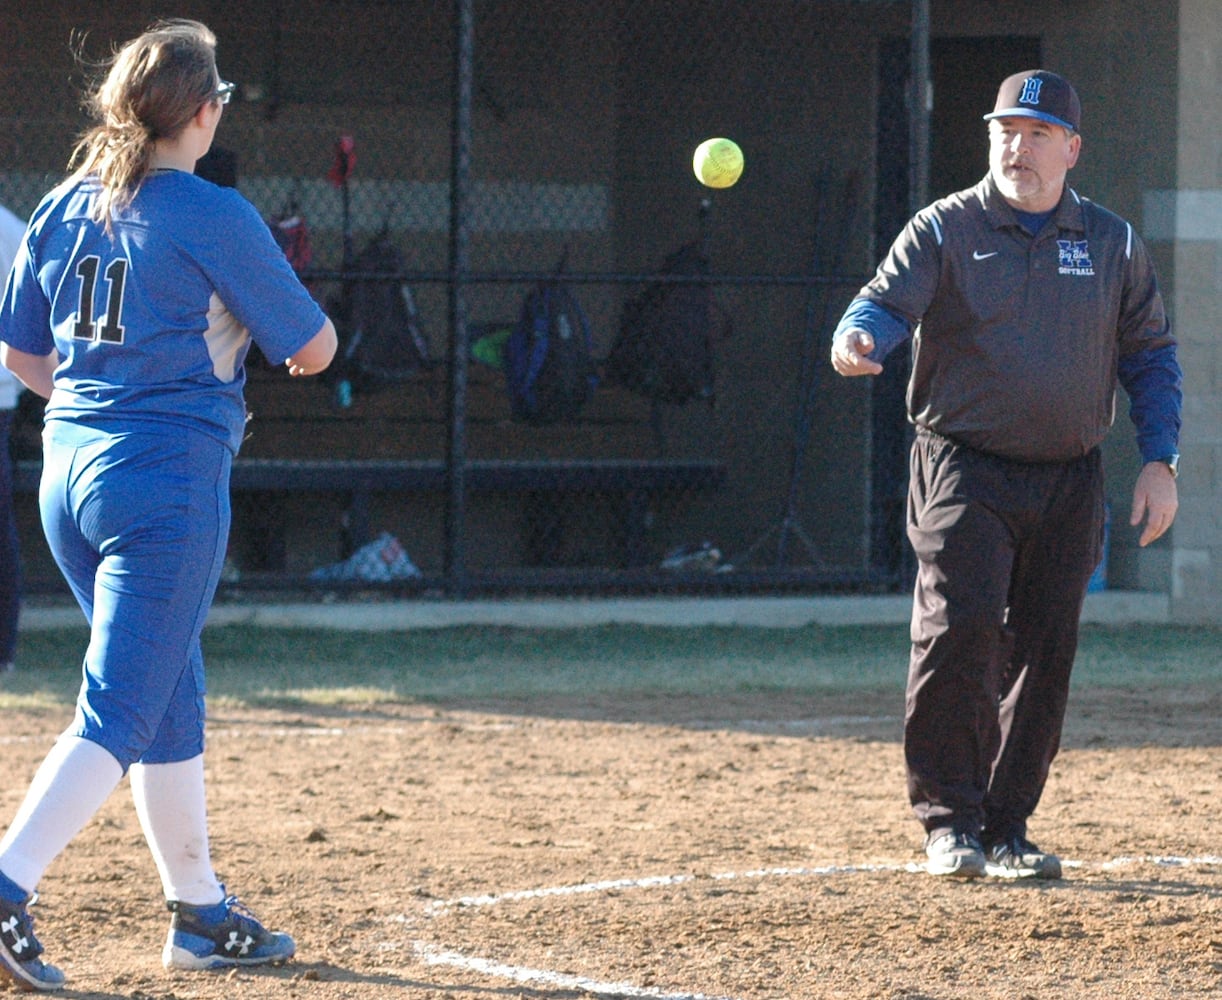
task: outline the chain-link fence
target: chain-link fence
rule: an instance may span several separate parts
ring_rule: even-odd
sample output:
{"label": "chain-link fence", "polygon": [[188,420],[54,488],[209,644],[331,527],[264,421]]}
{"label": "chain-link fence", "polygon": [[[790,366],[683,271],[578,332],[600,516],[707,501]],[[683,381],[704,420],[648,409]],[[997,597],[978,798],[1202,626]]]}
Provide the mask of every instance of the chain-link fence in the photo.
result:
{"label": "chain-link fence", "polygon": [[[835,378],[825,360],[830,330],[876,258],[876,206],[894,202],[904,182],[876,170],[877,145],[887,128],[904,143],[904,101],[894,102],[898,121],[879,122],[875,89],[906,72],[908,3],[684,0],[583,0],[213,3],[118,3],[86,19],[68,3],[3,15],[12,22],[0,146],[0,201],[25,214],[62,174],[75,133],[82,71],[68,40],[83,30],[82,52],[95,60],[160,14],[200,17],[218,33],[220,74],[238,85],[202,174],[238,187],[278,229],[312,291],[334,316],[351,362],[316,380],[292,380],[251,356],[247,397],[252,419],[234,479],[235,518],[227,586],[300,585],[363,586],[373,580],[464,593],[497,588],[593,590],[878,588],[897,584],[894,525],[878,524],[871,424],[879,419],[868,388]],[[530,423],[511,407],[505,345],[531,290],[555,277],[563,260],[563,283],[588,321],[595,382],[584,404],[553,422]],[[708,288],[715,372],[710,392],[684,402],[657,401],[607,366],[628,318],[661,306],[633,304],[659,280],[667,287]],[[746,154],[741,181],[725,189],[704,188],[693,175],[692,152],[704,138],[730,136]],[[689,243],[705,251],[711,273],[663,274],[666,259]],[[21,457],[37,462],[36,413],[28,413]],[[26,573],[37,586],[42,570],[35,554]],[[37,532],[27,511],[25,539]]]}

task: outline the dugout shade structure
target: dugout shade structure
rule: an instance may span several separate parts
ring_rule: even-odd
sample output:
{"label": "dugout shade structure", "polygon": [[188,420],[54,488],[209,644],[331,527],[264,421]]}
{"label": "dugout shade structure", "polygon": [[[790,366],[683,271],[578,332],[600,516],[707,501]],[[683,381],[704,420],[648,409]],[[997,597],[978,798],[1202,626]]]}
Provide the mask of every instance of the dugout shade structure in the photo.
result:
{"label": "dugout shade structure", "polygon": [[[258,5],[161,5],[118,0],[82,15],[80,5],[55,0],[5,9],[6,87],[0,89],[0,201],[24,215],[63,173],[82,120],[72,38],[95,60],[161,13],[203,18],[218,35],[220,72],[238,85],[217,133],[225,176],[270,220],[297,219],[310,239],[303,279],[336,313],[355,282],[376,282],[403,301],[427,360],[412,377],[344,386],[334,376],[293,381],[252,357],[247,392],[251,420],[234,479],[234,527],[224,589],[312,587],[311,574],[390,534],[420,572],[406,579],[327,579],[327,588],[376,586],[419,593],[899,592],[908,589],[912,567],[902,529],[908,434],[903,412],[904,358],[896,355],[880,380],[838,379],[825,360],[834,323],[916,206],[977,181],[987,167],[984,115],[1006,74],[1046,64],[1075,81],[1092,124],[1074,186],[1129,218],[1142,219],[1150,190],[1174,190],[1176,162],[1196,162],[1177,134],[1173,95],[1195,42],[1184,34],[1196,16],[1206,37],[1218,20],[1187,2],[1080,4],[1035,0],[1017,7],[955,0],[786,0],[750,5],[719,0],[409,0],[393,4],[332,0]],[[577,414],[543,427],[514,419],[497,353],[531,289],[552,278],[563,257],[565,286],[588,319],[594,360],[609,356],[628,305],[656,281],[694,282],[709,290],[719,318],[711,394],[681,403],[659,402],[601,375]],[[40,537],[32,491],[38,464],[37,407],[26,401],[16,434],[20,518],[29,589],[60,587]],[[1113,532],[1109,585],[1170,590],[1172,540],[1146,553]],[[692,174],[692,152],[709,136],[728,136],[742,148],[747,167],[732,188],[704,188]],[[1123,408],[1107,454],[1113,511],[1125,510],[1136,458]],[[707,252],[708,274],[663,274],[662,262],[693,241]],[[379,238],[393,244],[396,273],[358,271],[359,252]],[[1174,312],[1175,244],[1147,231]],[[1114,61],[1140,35],[1143,51],[1166,54],[1139,67]],[[1140,177],[1132,168],[1134,143],[1142,149]]]}

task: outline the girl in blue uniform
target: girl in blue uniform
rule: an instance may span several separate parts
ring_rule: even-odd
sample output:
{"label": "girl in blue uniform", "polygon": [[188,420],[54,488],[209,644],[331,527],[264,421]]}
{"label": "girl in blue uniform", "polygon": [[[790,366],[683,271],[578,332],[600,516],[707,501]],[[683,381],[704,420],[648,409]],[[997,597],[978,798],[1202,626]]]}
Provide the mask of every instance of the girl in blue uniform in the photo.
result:
{"label": "girl in blue uniform", "polygon": [[49,546],[92,628],[74,720],[47,756],[0,844],[0,969],[24,990],[56,990],[65,977],[43,959],[27,907],[46,868],[100,807],[125,773],[173,915],[162,959],[167,967],[194,969],[283,961],[295,953],[291,936],[267,931],[217,880],[209,855],[204,782],[204,677],[200,636],[223,564],[230,520],[229,473],[245,424],[243,363],[252,340],[292,375],[313,375],[328,366],[337,345],[332,324],[298,281],[258,213],[240,194],[193,176],[194,164],[208,150],[233,87],[216,74],[214,34],[197,21],[163,21],[121,48],[89,103],[97,123],[76,148],[73,175],[46,195],[33,214],[0,307],[0,360],[32,390],[46,397],[41,513]]}

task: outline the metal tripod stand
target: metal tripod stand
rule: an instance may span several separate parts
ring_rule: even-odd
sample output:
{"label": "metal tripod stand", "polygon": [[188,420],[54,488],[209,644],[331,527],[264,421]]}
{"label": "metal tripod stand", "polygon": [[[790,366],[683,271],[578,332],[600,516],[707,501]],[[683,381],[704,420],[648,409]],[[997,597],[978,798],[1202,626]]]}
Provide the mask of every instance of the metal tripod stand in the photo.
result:
{"label": "metal tripod stand", "polygon": [[[819,286],[831,282],[819,280],[822,261],[822,237],[829,232],[836,241],[837,251],[834,255],[832,270],[833,276],[842,264],[845,239],[856,212],[860,175],[855,169],[848,175],[839,204],[844,213],[843,226],[823,228],[830,188],[826,165],[816,175],[816,205],[811,274],[812,283],[808,291],[789,476],[785,505],[779,520],[756,539],[732,563],[737,566],[743,566],[772,539],[776,538],[775,569],[783,569],[787,564],[790,539],[796,539],[805,550],[810,566],[824,566],[823,560],[816,545],[802,524],[799,514],[800,493],[806,466],[823,343],[820,334],[828,323],[832,299],[830,294],[819,295]],[[816,306],[822,297],[822,310]]]}

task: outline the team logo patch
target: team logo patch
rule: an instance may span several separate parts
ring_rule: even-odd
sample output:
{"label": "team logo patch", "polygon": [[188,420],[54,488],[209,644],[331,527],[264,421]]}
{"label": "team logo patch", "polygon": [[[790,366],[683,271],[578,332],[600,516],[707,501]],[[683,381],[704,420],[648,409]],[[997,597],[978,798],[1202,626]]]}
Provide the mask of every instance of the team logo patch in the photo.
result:
{"label": "team logo patch", "polygon": [[1086,276],[1093,276],[1094,272],[1087,241],[1058,240],[1059,264],[1058,273],[1063,275]]}

